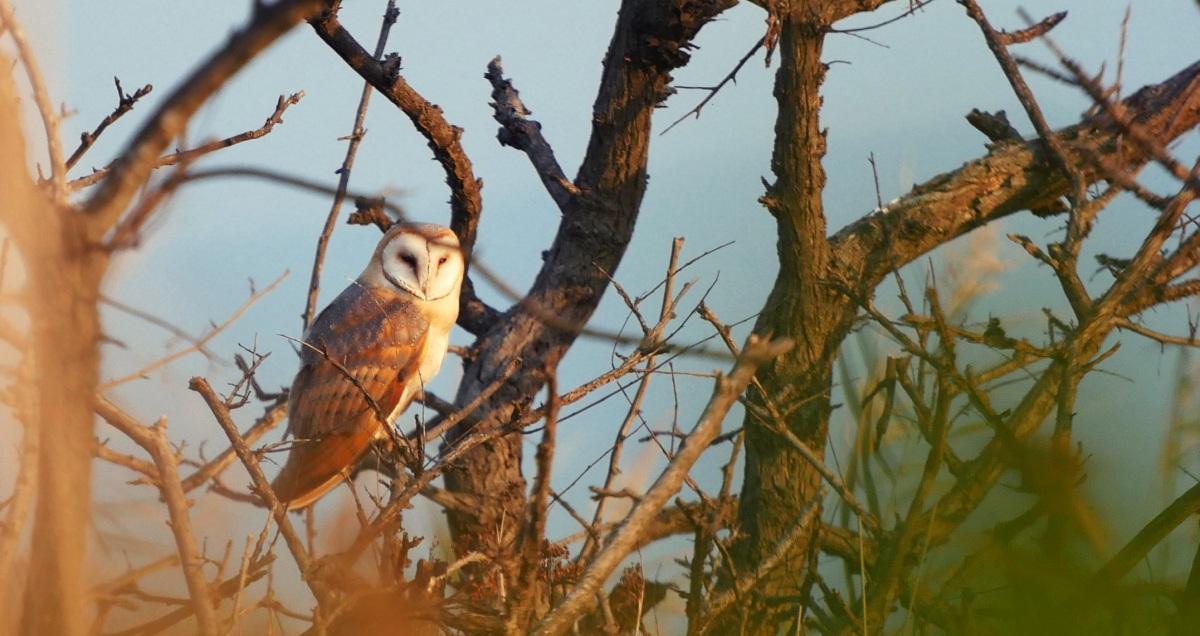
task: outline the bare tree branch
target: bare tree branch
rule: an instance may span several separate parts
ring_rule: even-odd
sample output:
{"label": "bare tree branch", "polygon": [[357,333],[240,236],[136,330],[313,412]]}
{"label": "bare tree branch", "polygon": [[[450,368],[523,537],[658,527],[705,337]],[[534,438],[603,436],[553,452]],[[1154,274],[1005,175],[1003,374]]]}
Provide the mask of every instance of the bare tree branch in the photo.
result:
{"label": "bare tree branch", "polygon": [[[308,297],[302,320],[305,330],[311,324],[316,315],[320,278],[327,246],[336,224],[340,209],[346,197],[352,167],[358,147],[366,133],[363,124],[373,87],[366,82],[361,93],[345,157],[338,172],[339,178],[338,187],[323,229],[318,239],[310,283]],[[395,0],[390,0],[385,10],[373,58],[378,59],[383,53],[391,28],[395,23],[400,11],[395,6]]]}
{"label": "bare tree branch", "polygon": [[97,241],[117,223],[122,213],[171,141],[182,133],[191,116],[218,90],[253,58],[301,21],[313,15],[328,3],[324,0],[281,0],[271,5],[256,4],[250,22],[232,35],[226,44],[215,52],[172,93],[132,139],[99,187],[81,207],[81,211],[89,216],[89,236]]}
{"label": "bare tree branch", "polygon": [[319,37],[357,73],[409,117],[415,127],[428,141],[435,158],[443,166],[451,192],[451,227],[458,236],[463,253],[469,263],[475,241],[476,231],[482,209],[481,191],[482,183],[474,177],[472,164],[460,144],[462,129],[447,122],[440,107],[429,102],[412,88],[400,74],[399,57],[393,57],[383,62],[362,47],[339,21],[335,12],[328,11],[309,22]]}
{"label": "bare tree branch", "polygon": [[[303,90],[290,96],[279,96],[274,110],[261,127],[222,139],[210,141],[192,149],[178,151],[158,158],[153,164],[152,169],[175,165],[186,165],[201,157],[244,142],[259,139],[270,133],[275,125],[283,123],[282,116],[285,111],[304,97]],[[73,190],[85,188],[101,181],[118,164],[115,162],[105,167],[94,170],[91,174],[71,181],[68,186]]]}
{"label": "bare tree branch", "polygon": [[562,602],[537,627],[533,633],[544,636],[566,633],[577,618],[594,603],[596,591],[634,546],[645,527],[662,509],[666,503],[680,488],[691,467],[720,431],[720,425],[729,409],[751,380],[758,365],[786,352],[794,345],[786,340],[767,342],[751,337],[728,378],[719,377],[711,397],[695,427],[664,471],[659,475],[654,484],[596,556]]}
{"label": "bare tree branch", "polygon": [[81,142],[79,146],[66,161],[66,169],[70,170],[93,145],[107,128],[132,109],[140,99],[150,93],[153,89],[152,85],[148,84],[129,95],[123,91],[119,78],[114,77],[118,99],[118,105],[109,115],[102,120],[92,132],[85,132],[81,134]]}
{"label": "bare tree branch", "polygon": [[[937,176],[883,209],[846,226],[830,238],[836,263],[862,285],[870,288],[889,273],[953,238],[992,221],[1022,210],[1043,208],[1068,191],[1066,181],[1041,169],[1037,150],[1029,146],[1006,145],[995,148],[986,156],[953,172]],[[1161,83],[1147,86],[1122,102],[1129,117],[1146,134],[1167,142],[1200,124],[1200,61]],[[1105,177],[1095,164],[1095,158],[1107,158],[1115,165],[1137,165],[1146,159],[1132,144],[1118,144],[1123,132],[1104,117],[1094,117],[1057,133],[1072,164],[1078,165],[1086,181]]]}
{"label": "bare tree branch", "polygon": [[572,204],[571,199],[579,195],[579,190],[566,178],[550,146],[541,133],[541,124],[526,117],[532,113],[525,107],[511,81],[504,78],[501,59],[498,55],[489,63],[484,77],[492,84],[492,105],[495,120],[502,125],[497,135],[500,145],[513,147],[526,153],[544,186],[561,211],[567,210]]}
{"label": "bare tree branch", "polygon": [[0,0],[0,23],[15,43],[22,67],[29,81],[44,129],[50,165],[52,190],[56,203],[63,204],[66,200],[65,174],[67,170],[64,160],[59,130],[60,118],[51,102],[51,98],[38,64],[36,56],[23,29],[15,17],[15,11],[8,0]]}
{"label": "bare tree branch", "polygon": [[170,515],[170,525],[179,554],[193,609],[196,615],[200,631],[205,636],[216,636],[219,632],[211,590],[202,569],[204,562],[197,545],[188,510],[190,506],[180,481],[178,470],[178,459],[166,435],[166,421],[161,417],[153,427],[142,427],[139,435],[134,438],[152,457],[159,473],[158,485]]}
{"label": "bare tree branch", "polygon": [[274,281],[262,290],[254,294],[232,315],[223,323],[214,327],[211,331],[194,342],[191,346],[156,361],[136,371],[121,377],[104,383],[97,387],[97,391],[102,392],[135,379],[142,378],[152,371],[171,363],[194,352],[202,351],[204,345],[238,319],[254,304],[263,297],[275,289],[290,273],[286,271]]}
{"label": "bare tree branch", "polygon": [[266,503],[296,563],[321,607],[329,605],[333,599],[331,591],[312,568],[313,562],[287,516],[286,509],[279,501],[259,466],[258,459],[243,440],[224,403],[203,378],[195,377],[189,382],[189,388],[200,394],[230,441],[232,446],[251,477],[256,492]]}
{"label": "bare tree branch", "polygon": [[1108,561],[1096,574],[1096,578],[1103,581],[1116,582],[1121,579],[1176,528],[1200,511],[1200,483],[1191,487],[1157,515]]}

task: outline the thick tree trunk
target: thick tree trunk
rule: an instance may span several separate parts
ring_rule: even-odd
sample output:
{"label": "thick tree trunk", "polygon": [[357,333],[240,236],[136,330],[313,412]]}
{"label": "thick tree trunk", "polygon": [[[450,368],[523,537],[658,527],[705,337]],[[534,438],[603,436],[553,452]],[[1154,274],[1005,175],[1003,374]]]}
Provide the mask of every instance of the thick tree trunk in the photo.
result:
{"label": "thick tree trunk", "polygon": [[[5,192],[4,229],[13,239],[27,273],[24,291],[31,327],[25,354],[32,361],[33,403],[22,415],[27,434],[40,436],[34,521],[21,625],[21,633],[74,635],[87,633],[87,598],[83,575],[86,538],[91,505],[90,490],[93,432],[93,398],[97,382],[99,325],[97,303],[104,259],[88,250],[83,224],[73,222],[76,218],[54,209],[45,190],[39,189],[29,176],[11,76],[7,74],[0,78],[0,192]],[[0,67],[13,66],[1,55]],[[0,611],[0,617],[11,617],[12,612]],[[15,577],[11,571],[0,576]]]}
{"label": "thick tree trunk", "polygon": [[78,226],[47,233],[44,253],[25,252],[31,275],[26,284],[32,291],[36,411],[40,436],[37,489],[31,553],[22,624],[23,634],[86,634],[88,602],[84,577],[85,549],[90,514],[93,429],[93,403],[99,363],[98,345],[100,332],[97,307],[100,275],[104,270],[86,256]]}
{"label": "thick tree trunk", "polygon": [[[536,281],[524,299],[501,316],[476,342],[476,357],[467,361],[455,404],[462,407],[501,377],[512,360],[520,360],[520,365],[499,390],[451,434],[451,443],[469,434],[490,431],[519,419],[545,382],[545,373],[561,359],[597,306],[630,241],[646,186],[646,172],[653,111],[666,97],[671,71],[689,61],[688,44],[702,26],[733,3],[729,0],[624,1],[605,60],[601,84],[593,110],[592,133],[587,152],[573,184],[579,191],[562,205],[562,221]],[[446,485],[468,505],[448,516],[457,547],[497,555],[508,581],[515,581],[515,540],[526,518],[525,482],[521,472],[521,435],[511,433],[475,448],[445,473]]]}
{"label": "thick tree trunk", "polygon": [[[792,337],[798,345],[790,353],[760,367],[757,378],[761,390],[751,389],[747,395],[745,476],[739,509],[739,529],[744,536],[732,551],[738,572],[752,572],[801,519],[806,506],[816,497],[821,485],[819,473],[774,431],[784,425],[819,456],[823,455],[830,412],[831,371],[834,359],[855,313],[845,297],[826,284],[830,276],[830,252],[821,197],[826,178],[821,162],[825,152],[825,138],[818,119],[821,100],[818,92],[826,71],[820,57],[829,16],[822,13],[818,2],[803,3],[780,17],[779,64],[774,92],[779,105],[772,169],[777,179],[761,200],[777,221],[779,272],[773,288],[755,326],[755,334]],[[806,591],[806,572],[815,560],[817,523],[804,530],[776,569],[751,591],[752,598],[737,621],[748,620],[748,633],[757,633],[776,621],[766,612],[778,610],[795,617],[795,608],[766,602],[773,597],[801,598]]]}

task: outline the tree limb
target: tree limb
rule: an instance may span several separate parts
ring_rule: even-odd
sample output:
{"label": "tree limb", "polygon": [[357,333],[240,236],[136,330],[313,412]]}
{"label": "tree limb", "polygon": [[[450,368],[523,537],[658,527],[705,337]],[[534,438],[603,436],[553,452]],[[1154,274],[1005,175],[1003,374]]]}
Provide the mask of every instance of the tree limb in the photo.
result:
{"label": "tree limb", "polygon": [[[908,195],[843,228],[830,238],[836,266],[865,290],[874,287],[883,277],[957,236],[1022,210],[1042,208],[1067,193],[1069,185],[1061,175],[1046,171],[1044,152],[1036,146],[1007,144],[995,148],[986,156],[915,187]],[[1200,61],[1160,83],[1147,86],[1121,102],[1132,118],[1147,134],[1166,143],[1200,124]],[[1099,164],[1102,159],[1116,166],[1133,166],[1147,161],[1134,145],[1118,143],[1123,134],[1106,115],[1098,115],[1056,133],[1070,162],[1078,166],[1085,181],[1091,182],[1106,176]]]}
{"label": "tree limb", "polygon": [[226,44],[215,52],[175,90],[141,128],[114,163],[110,172],[90,198],[80,206],[82,212],[89,217],[89,235],[93,241],[98,241],[118,222],[122,213],[172,140],[181,134],[193,114],[236,73],[300,21],[310,17],[327,4],[327,0],[281,0],[271,5],[255,4],[251,22],[232,35]]}

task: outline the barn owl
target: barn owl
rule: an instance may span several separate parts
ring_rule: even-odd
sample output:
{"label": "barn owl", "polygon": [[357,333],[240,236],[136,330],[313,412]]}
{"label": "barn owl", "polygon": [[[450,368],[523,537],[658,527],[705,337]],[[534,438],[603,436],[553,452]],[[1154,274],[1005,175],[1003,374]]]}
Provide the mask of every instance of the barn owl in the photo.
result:
{"label": "barn owl", "polygon": [[[307,507],[342,481],[368,449],[373,439],[388,437],[385,425],[390,427],[441,366],[448,348],[450,331],[457,318],[464,262],[456,235],[448,228],[434,224],[404,223],[387,230],[362,274],[320,313],[305,333],[300,353],[301,365],[291,387],[288,405],[288,431],[295,440],[282,471],[272,484],[277,497],[290,511]],[[366,391],[375,403],[363,396]]]}

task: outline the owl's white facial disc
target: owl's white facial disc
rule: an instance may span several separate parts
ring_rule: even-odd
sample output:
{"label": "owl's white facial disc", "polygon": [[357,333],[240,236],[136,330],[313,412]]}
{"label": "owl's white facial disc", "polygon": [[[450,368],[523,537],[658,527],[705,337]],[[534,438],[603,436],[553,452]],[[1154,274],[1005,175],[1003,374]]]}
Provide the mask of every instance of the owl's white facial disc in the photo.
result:
{"label": "owl's white facial disc", "polygon": [[377,256],[382,275],[391,284],[410,293],[423,300],[432,301],[457,293],[464,271],[464,264],[457,237],[445,227],[427,224],[406,224],[390,231],[385,236]]}

